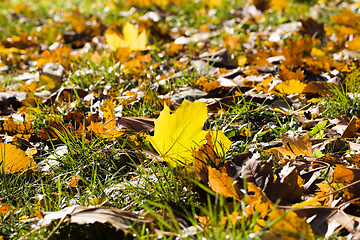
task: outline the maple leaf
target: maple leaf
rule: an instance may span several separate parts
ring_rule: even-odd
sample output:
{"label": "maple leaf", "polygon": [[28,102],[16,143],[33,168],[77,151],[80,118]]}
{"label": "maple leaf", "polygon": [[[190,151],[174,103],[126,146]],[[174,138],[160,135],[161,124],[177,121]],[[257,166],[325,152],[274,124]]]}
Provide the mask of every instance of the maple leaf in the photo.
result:
{"label": "maple leaf", "polygon": [[282,93],[287,94],[293,94],[302,93],[303,90],[306,86],[306,84],[298,80],[292,79],[293,80],[286,81],[279,84],[275,86],[275,89]]}
{"label": "maple leaf", "polygon": [[167,161],[174,166],[178,163],[184,164],[192,158],[192,149],[198,148],[205,139],[207,132],[202,130],[204,123],[207,118],[207,109],[205,103],[199,102],[190,103],[185,100],[174,114],[170,114],[170,109],[165,105],[163,110],[160,114],[159,118],[154,121],[155,125],[154,136],[147,136],[147,138],[156,150],[161,154],[165,161]]}
{"label": "maple leaf", "polygon": [[147,48],[146,49],[147,38],[146,31],[144,30],[139,34],[137,28],[133,25],[128,22],[127,21],[123,29],[124,38],[121,38],[120,34],[117,32],[110,28],[105,31],[106,42],[110,47],[113,51],[119,48],[124,48],[128,47],[129,49],[134,51],[139,50],[146,50]]}
{"label": "maple leaf", "polygon": [[[195,102],[191,103],[185,100],[180,107],[175,113],[171,114],[168,106],[164,104],[164,109],[160,114],[159,118],[155,120],[154,136],[147,135],[146,137],[153,146],[157,152],[161,154],[164,160],[175,166],[177,162],[186,166],[194,161],[193,153],[192,151],[197,149],[204,143],[208,132],[202,130],[204,124],[207,119],[207,108],[205,103],[201,102]],[[213,151],[219,156],[223,156],[229,149],[232,142],[226,137],[222,131],[210,131]]]}

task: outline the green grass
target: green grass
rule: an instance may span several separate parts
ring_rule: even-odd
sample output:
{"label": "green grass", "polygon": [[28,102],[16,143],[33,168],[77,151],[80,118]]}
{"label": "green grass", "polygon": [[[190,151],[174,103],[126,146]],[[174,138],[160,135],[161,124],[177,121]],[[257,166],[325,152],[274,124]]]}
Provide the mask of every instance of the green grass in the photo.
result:
{"label": "green grass", "polygon": [[[64,13],[72,14],[72,9],[77,8],[88,21],[91,15],[101,20],[104,24],[121,26],[127,21],[132,20],[138,24],[150,24],[150,41],[158,50],[142,51],[140,55],[150,54],[150,63],[139,62],[140,68],[122,72],[125,63],[117,61],[106,48],[102,49],[100,43],[93,44],[91,52],[99,46],[99,55],[104,56],[99,64],[91,61],[90,53],[74,60],[66,71],[65,81],[61,83],[61,87],[81,88],[94,95],[92,106],[73,93],[73,99],[64,99],[51,106],[45,105],[39,100],[33,107],[29,106],[22,112],[34,117],[31,121],[33,132],[32,140],[37,144],[34,159],[38,164],[42,162],[48,168],[41,172],[9,174],[0,173],[0,204],[10,204],[11,212],[0,215],[0,239],[17,239],[27,235],[26,239],[64,239],[68,238],[79,239],[179,239],[172,235],[154,235],[151,229],[139,229],[135,223],[130,234],[125,234],[109,224],[59,224],[59,220],[54,220],[50,225],[35,229],[33,225],[38,219],[32,219],[39,210],[53,212],[75,205],[113,207],[134,212],[142,211],[157,222],[159,229],[179,235],[183,239],[261,239],[261,235],[280,219],[268,221],[261,231],[255,232],[261,212],[246,216],[246,183],[240,188],[244,198],[239,202],[215,193],[191,171],[180,166],[174,167],[161,160],[142,133],[127,132],[120,137],[107,139],[86,129],[85,124],[89,112],[99,112],[99,106],[94,104],[109,100],[115,103],[116,113],[122,116],[157,118],[163,108],[157,96],[168,94],[171,98],[180,87],[202,88],[195,83],[200,76],[212,77],[206,71],[202,74],[193,69],[189,69],[190,63],[181,66],[175,65],[179,59],[192,60],[212,46],[214,51],[221,48],[222,38],[229,31],[241,36],[240,40],[246,42],[249,34],[259,32],[268,27],[298,20],[312,3],[291,2],[284,12],[267,12],[265,21],[255,25],[255,19],[239,24],[245,1],[224,0],[222,5],[213,9],[203,1],[192,1],[178,5],[156,6],[132,9],[125,1],[84,1],[74,0],[60,2],[30,0],[26,1],[1,1],[0,20],[0,39],[4,40],[22,32],[37,36],[37,42],[48,46],[56,42],[58,34],[71,30],[71,21],[65,20]],[[271,154],[261,144],[279,140],[282,133],[304,135],[302,124],[292,115],[273,111],[270,105],[256,103],[253,99],[244,96],[233,98],[234,104],[221,106],[226,112],[212,111],[204,128],[224,131],[227,137],[234,142],[229,151],[221,157],[221,165],[251,148],[261,154],[261,160],[269,160]],[[354,64],[351,74],[343,77],[344,82],[320,103],[324,110],[320,116],[331,119],[341,115],[360,117],[360,107],[359,98],[350,98],[347,93],[357,95],[359,91],[359,72]],[[171,57],[162,45],[173,40],[161,35],[161,30],[169,30],[177,27],[181,35],[192,36],[184,30],[196,30],[204,24],[215,27],[218,34],[201,45],[195,42],[183,46],[185,54]],[[14,63],[7,63],[8,54],[0,49],[0,57],[9,70],[1,70],[0,84],[7,90],[17,90],[21,87],[11,79],[24,71],[37,72],[37,68],[29,68],[33,53],[37,56],[42,50],[29,51],[28,55],[15,54]],[[158,24],[140,18],[150,11],[158,12],[164,18]],[[65,120],[64,116],[77,110],[82,114],[81,129],[76,119]],[[54,132],[55,136],[45,139],[36,134],[45,129]],[[122,101],[130,91],[139,93],[134,101]],[[204,227],[198,218],[207,216],[211,224]],[[79,180],[77,187],[71,186],[70,181],[75,175]],[[244,54],[251,50],[243,48],[229,51]],[[278,161],[271,159],[274,169],[281,167]],[[124,17],[122,11],[134,11],[130,17]],[[171,73],[182,72],[181,76],[171,79]],[[232,213],[237,213],[238,221],[231,222]],[[159,78],[166,80],[164,85],[156,85]],[[9,15],[12,9],[18,11],[17,15]],[[331,21],[328,14],[321,21]],[[58,128],[51,124],[58,119]],[[249,66],[241,68],[242,75]],[[224,24],[233,21],[225,30]],[[257,41],[259,49],[266,49]],[[43,90],[40,85],[37,91]],[[330,184],[328,175],[326,181]],[[54,27],[57,21],[59,26]]]}
{"label": "green grass", "polygon": [[325,101],[321,104],[324,109],[322,116],[329,118],[334,118],[338,116],[345,115],[349,117],[355,116],[360,117],[360,101],[358,97],[357,97],[359,93],[359,89],[351,88],[351,91],[347,91],[347,87],[340,86],[339,88],[332,88],[333,97],[329,97],[325,98]]}

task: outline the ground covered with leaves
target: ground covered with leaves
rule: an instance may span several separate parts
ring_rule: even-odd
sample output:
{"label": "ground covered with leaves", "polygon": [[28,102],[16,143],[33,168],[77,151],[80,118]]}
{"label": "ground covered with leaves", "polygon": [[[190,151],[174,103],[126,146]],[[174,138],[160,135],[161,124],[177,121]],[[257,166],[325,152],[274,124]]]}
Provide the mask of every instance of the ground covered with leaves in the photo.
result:
{"label": "ground covered with leaves", "polygon": [[329,1],[261,0],[248,1],[136,0],[83,1],[71,0],[56,4],[50,1],[34,1],[0,0],[0,137],[0,239],[267,239],[360,239],[360,103],[359,99],[360,5],[356,2]]}

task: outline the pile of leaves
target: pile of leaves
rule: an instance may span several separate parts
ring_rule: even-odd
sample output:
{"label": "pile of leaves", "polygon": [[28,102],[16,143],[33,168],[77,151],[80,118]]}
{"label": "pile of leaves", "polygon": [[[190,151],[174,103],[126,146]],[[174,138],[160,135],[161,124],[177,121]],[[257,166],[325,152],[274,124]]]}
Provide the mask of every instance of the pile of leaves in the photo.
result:
{"label": "pile of leaves", "polygon": [[281,0],[236,2],[228,0],[195,1],[189,0],[154,1],[126,0],[66,2],[59,5],[49,2],[26,3],[9,0],[3,0],[0,15],[0,140],[0,239],[70,238],[125,239],[195,238],[210,239],[307,239],[339,237],[354,239],[360,238],[360,112],[359,89],[360,16],[358,3],[336,1],[300,2]]}

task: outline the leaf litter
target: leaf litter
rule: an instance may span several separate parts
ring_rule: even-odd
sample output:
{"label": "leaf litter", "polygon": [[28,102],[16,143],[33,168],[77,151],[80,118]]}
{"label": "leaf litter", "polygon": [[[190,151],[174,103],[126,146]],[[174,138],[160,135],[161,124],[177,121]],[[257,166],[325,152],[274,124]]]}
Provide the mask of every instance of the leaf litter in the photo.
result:
{"label": "leaf litter", "polygon": [[357,3],[323,1],[302,3],[295,1],[248,1],[233,5],[223,1],[107,1],[92,14],[87,14],[80,8],[65,9],[50,4],[45,15],[26,4],[4,1],[11,15],[3,17],[14,22],[1,27],[0,60],[1,83],[0,118],[0,164],[1,182],[0,195],[1,239],[30,237],[42,231],[46,236],[64,238],[60,233],[67,222],[91,226],[108,224],[127,236],[155,238],[168,237],[226,238],[238,230],[231,238],[290,239],[308,239],[338,237],[357,239],[359,235],[359,125],[360,109],[358,100],[359,82],[359,19]]}

